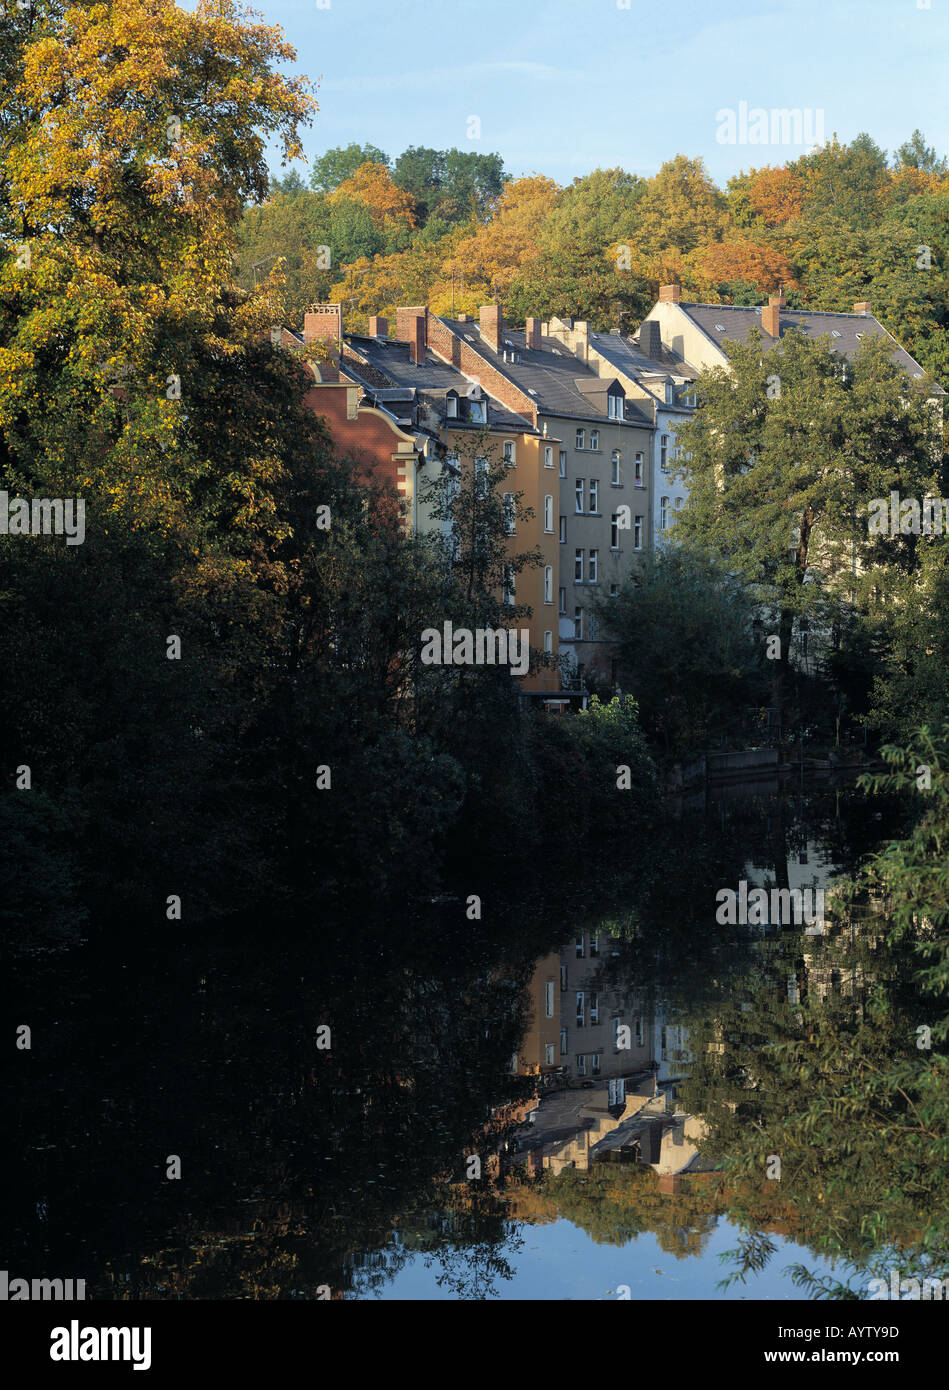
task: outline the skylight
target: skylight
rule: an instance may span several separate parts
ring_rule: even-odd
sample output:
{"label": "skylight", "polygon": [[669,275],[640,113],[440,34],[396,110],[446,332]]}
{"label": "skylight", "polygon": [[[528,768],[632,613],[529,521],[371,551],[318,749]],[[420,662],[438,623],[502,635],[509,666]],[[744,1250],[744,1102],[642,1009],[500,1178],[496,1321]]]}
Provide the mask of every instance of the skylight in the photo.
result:
{"label": "skylight", "polygon": [[832,336],[839,339],[842,336],[840,331],[836,330],[832,330]]}
{"label": "skylight", "polygon": [[725,332],[725,326],[719,323],[715,323],[715,329],[720,332]]}
{"label": "skylight", "polygon": [[537,396],[537,394],[536,390],[532,388],[528,388],[528,393],[533,396]]}

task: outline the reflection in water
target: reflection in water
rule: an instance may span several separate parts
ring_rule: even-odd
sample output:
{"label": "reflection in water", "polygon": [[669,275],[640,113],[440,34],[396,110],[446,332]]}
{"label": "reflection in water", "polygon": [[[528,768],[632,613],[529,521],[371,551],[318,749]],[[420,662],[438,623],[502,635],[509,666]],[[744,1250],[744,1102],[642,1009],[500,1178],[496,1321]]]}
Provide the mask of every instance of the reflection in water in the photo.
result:
{"label": "reflection in water", "polygon": [[[734,1269],[753,1275],[785,1236],[859,1274],[884,1266],[898,1246],[903,1266],[932,1267],[945,1253],[925,1246],[932,1215],[945,1198],[945,1165],[931,1164],[932,1142],[912,1090],[916,1029],[924,1021],[908,945],[887,945],[880,901],[847,897],[832,907],[833,889],[898,821],[899,808],[883,803],[886,822],[877,822],[853,788],[777,794],[758,788],[678,805],[603,883],[538,887],[515,905],[502,884],[481,923],[467,921],[463,898],[307,926],[233,923],[218,935],[182,937],[171,965],[165,938],[92,944],[15,969],[4,987],[28,1009],[34,1047],[20,1055],[5,1100],[20,1142],[5,1148],[2,1191],[5,1267],[15,1276],[85,1277],[89,1298],[300,1298],[373,1296],[412,1261],[429,1261],[444,1292],[461,1299],[500,1295],[511,1283],[526,1224],[568,1220],[605,1245],[622,1245],[647,1230],[677,1259],[698,1256],[724,1216],[741,1227]],[[829,923],[822,938],[770,921],[752,925],[716,921],[716,892],[744,881],[762,886],[825,888]],[[906,1055],[902,1086],[881,1064]],[[329,1028],[330,1048],[317,1046],[318,1028]]]}

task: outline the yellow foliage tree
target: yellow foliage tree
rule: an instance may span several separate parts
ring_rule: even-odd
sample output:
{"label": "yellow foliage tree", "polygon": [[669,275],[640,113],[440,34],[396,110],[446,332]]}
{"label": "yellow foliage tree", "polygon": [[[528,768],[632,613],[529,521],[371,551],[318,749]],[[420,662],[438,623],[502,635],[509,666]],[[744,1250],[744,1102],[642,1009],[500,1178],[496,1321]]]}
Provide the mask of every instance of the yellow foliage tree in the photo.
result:
{"label": "yellow foliage tree", "polygon": [[384,229],[398,223],[414,230],[417,224],[415,200],[412,195],[394,183],[387,167],[383,164],[369,161],[363,164],[328,196],[327,201],[332,204],[347,200],[359,202],[365,206],[376,225]]}

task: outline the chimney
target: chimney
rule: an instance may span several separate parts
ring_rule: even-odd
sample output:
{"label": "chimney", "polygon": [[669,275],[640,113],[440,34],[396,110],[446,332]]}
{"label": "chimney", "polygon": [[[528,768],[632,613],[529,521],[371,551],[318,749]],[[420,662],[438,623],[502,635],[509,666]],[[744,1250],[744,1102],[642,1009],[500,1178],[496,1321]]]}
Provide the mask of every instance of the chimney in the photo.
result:
{"label": "chimney", "polygon": [[639,347],[644,356],[652,360],[659,360],[662,352],[661,331],[660,324],[655,320],[646,320],[640,325],[639,336]]}
{"label": "chimney", "polygon": [[574,344],[575,355],[584,362],[588,361],[589,341],[589,326],[588,321],[574,320],[573,324]]}
{"label": "chimney", "polygon": [[525,346],[527,350],[537,351],[541,349],[541,321],[535,317],[528,317],[526,320],[525,335]]}
{"label": "chimney", "polygon": [[304,326],[304,339],[307,344],[322,339],[332,349],[335,355],[339,355],[342,338],[342,323],[341,306],[338,302],[330,304],[313,304],[305,311]]}
{"label": "chimney", "polygon": [[853,313],[856,315],[864,315],[869,316],[871,313],[871,303],[867,301],[854,302]]}
{"label": "chimney", "polygon": [[659,298],[660,302],[664,302],[681,303],[681,286],[676,283],[666,285],[661,285],[659,291]]}
{"label": "chimney", "polygon": [[374,315],[369,317],[369,336],[386,338],[388,335],[388,320],[384,317]]}
{"label": "chimney", "polygon": [[411,321],[412,335],[409,340],[410,360],[416,365],[424,364],[426,360],[426,320],[420,316]]}
{"label": "chimney", "polygon": [[504,325],[502,308],[500,304],[480,306],[479,315],[479,325],[482,336],[498,355],[502,352]]}
{"label": "chimney", "polygon": [[397,308],[395,339],[412,344],[416,339],[417,330],[414,323],[421,319],[424,336],[427,324],[427,306],[412,306]]}
{"label": "chimney", "polygon": [[779,338],[781,334],[780,325],[780,310],[785,307],[786,301],[782,291],[775,295],[770,295],[768,306],[762,309],[762,325],[764,332],[774,339]]}

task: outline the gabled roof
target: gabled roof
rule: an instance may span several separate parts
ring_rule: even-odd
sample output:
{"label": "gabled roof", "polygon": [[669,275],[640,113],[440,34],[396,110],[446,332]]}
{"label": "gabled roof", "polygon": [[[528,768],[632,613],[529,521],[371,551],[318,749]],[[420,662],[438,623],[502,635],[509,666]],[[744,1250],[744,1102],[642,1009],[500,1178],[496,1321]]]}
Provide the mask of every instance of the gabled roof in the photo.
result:
{"label": "gabled roof", "polygon": [[[904,350],[893,336],[871,314],[835,313],[813,310],[795,310],[781,309],[779,322],[782,331],[793,325],[800,327],[811,338],[828,337],[833,351],[848,357],[856,353],[864,337],[886,337],[892,346],[891,360],[913,378],[925,376],[924,368]],[[757,327],[762,333],[762,341],[765,348],[774,342],[762,331],[761,307],[681,303],[677,306],[714,342],[720,344],[724,341],[746,342],[753,328]],[[944,394],[942,387],[937,387],[938,394]]]}
{"label": "gabled roof", "polygon": [[[520,362],[505,361],[481,334],[477,323],[442,318],[442,322],[463,341],[467,341],[503,376],[536,399],[539,412],[546,415],[589,421],[595,424],[622,424],[609,418],[605,409],[600,410],[577,385],[579,377],[590,380],[596,393],[605,392],[607,384],[556,339],[542,336],[540,350],[526,348],[525,331],[504,327],[503,342],[512,346]],[[653,430],[652,420],[632,402],[627,399],[626,424]]]}
{"label": "gabled roof", "polygon": [[[452,389],[460,396],[466,396],[470,385],[469,379],[454,367],[443,362],[428,351],[424,362],[416,364],[411,360],[409,343],[348,334],[344,344],[351,350],[343,355],[341,369],[365,385],[369,394],[379,400],[381,404],[412,399],[411,393],[453,428],[465,428],[468,421],[447,415],[446,397]],[[514,433],[539,434],[530,421],[503,406],[482,387],[482,394],[488,401],[488,428]]]}
{"label": "gabled roof", "polygon": [[693,381],[698,375],[698,369],[692,366],[671,349],[663,346],[661,358],[649,357],[642,351],[636,338],[615,333],[590,333],[590,347],[618,370],[633,379],[679,377]]}

